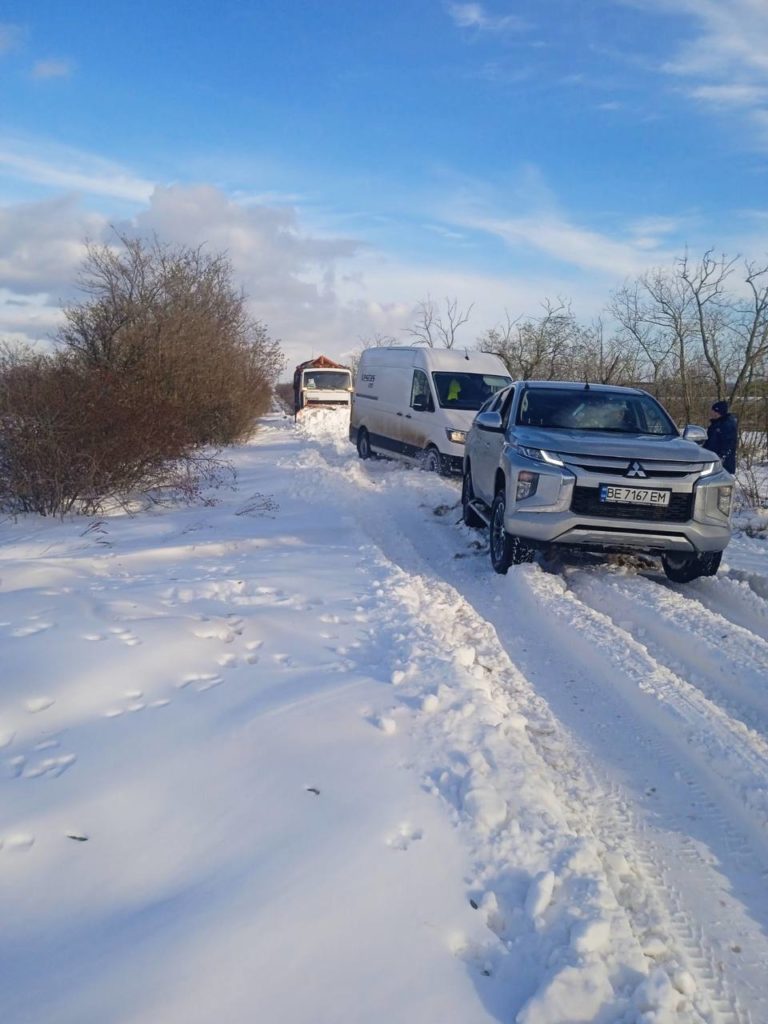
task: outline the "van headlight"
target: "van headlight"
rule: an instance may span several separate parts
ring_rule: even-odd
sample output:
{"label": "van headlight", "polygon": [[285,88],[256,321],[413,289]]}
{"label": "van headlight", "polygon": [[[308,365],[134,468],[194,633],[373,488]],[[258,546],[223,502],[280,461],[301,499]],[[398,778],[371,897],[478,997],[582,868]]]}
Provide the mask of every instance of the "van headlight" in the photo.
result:
{"label": "van headlight", "polygon": [[466,435],[466,431],[451,429],[447,428],[446,433],[449,441],[456,444],[465,444]]}
{"label": "van headlight", "polygon": [[525,457],[537,461],[546,463],[554,466],[563,467],[565,464],[559,454],[541,449],[528,447],[520,445],[517,450]]}
{"label": "van headlight", "polygon": [[717,502],[717,506],[720,512],[726,516],[730,516],[732,504],[732,497],[733,487],[729,485],[718,486]]}

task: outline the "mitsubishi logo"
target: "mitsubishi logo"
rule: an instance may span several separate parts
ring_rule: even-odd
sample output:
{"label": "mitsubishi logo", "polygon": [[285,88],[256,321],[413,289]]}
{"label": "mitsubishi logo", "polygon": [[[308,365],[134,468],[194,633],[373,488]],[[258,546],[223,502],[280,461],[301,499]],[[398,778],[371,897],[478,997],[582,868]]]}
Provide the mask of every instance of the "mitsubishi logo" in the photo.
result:
{"label": "mitsubishi logo", "polygon": [[633,461],[628,467],[624,477],[631,478],[646,478],[647,474],[639,461]]}

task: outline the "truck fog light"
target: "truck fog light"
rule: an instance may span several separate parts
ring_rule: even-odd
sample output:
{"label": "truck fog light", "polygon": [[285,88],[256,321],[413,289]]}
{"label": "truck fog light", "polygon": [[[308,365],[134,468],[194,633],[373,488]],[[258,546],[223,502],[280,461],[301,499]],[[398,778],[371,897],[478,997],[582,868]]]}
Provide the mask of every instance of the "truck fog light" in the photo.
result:
{"label": "truck fog light", "polygon": [[516,493],[516,500],[519,501],[533,496],[536,492],[539,478],[539,474],[527,471],[521,471],[518,475]]}
{"label": "truck fog light", "polygon": [[729,516],[731,512],[733,486],[725,485],[718,487],[717,504],[719,511],[724,515]]}

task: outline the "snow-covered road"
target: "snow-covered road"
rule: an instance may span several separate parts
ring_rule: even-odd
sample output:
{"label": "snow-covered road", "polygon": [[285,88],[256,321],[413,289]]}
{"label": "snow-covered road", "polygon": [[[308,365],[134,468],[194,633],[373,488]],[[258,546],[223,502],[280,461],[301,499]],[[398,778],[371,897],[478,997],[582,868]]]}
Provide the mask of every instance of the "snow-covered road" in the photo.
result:
{"label": "snow-covered road", "polygon": [[28,521],[0,525],[0,641],[2,645],[0,879],[6,925],[0,937],[3,1021],[160,1024],[263,1021],[284,1024],[444,1024],[491,1021],[525,1024],[723,1024],[768,1022],[768,552],[760,540],[735,540],[718,577],[674,588],[658,573],[605,565],[519,566],[500,578],[490,570],[484,536],[460,525],[457,484],[383,461],[360,463],[336,414],[318,414],[304,426],[276,417],[237,455],[238,486],[209,506],[62,524]]}

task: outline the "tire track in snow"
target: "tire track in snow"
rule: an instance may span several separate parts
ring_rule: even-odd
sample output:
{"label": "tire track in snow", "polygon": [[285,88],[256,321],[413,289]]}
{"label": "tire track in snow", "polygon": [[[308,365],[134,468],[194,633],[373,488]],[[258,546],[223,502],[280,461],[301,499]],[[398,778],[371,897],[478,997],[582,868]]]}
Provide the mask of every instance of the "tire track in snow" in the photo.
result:
{"label": "tire track in snow", "polygon": [[[658,652],[632,634],[633,624],[622,617],[617,623],[614,616],[627,614],[618,589],[609,578],[595,574],[576,574],[563,579],[564,595],[582,603],[581,628],[589,633],[595,644],[608,649],[610,659],[621,664],[622,674],[639,692],[654,698],[653,710],[666,712],[678,728],[684,729],[685,744],[699,754],[698,763],[703,771],[713,775],[730,790],[734,790],[745,808],[763,828],[768,827],[768,741],[729,715],[727,711],[667,664],[680,660],[679,643],[673,637],[671,649],[658,644]],[[650,617],[642,618],[644,629],[654,629]],[[695,642],[686,657],[694,661]],[[611,649],[623,651],[619,660]],[[768,840],[768,836],[758,836],[764,846]],[[635,611],[643,605],[639,599],[635,604]]]}
{"label": "tire track in snow", "polygon": [[[629,633],[656,662],[696,688],[752,731],[745,739],[768,759],[768,691],[765,682],[768,677],[768,643],[743,627],[732,624],[718,612],[709,610],[697,598],[633,574],[583,570],[566,572],[565,578],[571,590],[591,608],[608,616],[616,627]],[[732,728],[741,734],[737,722]]]}
{"label": "tire track in snow", "polygon": [[[659,825],[646,823],[631,808],[638,804],[630,789],[600,782],[606,769],[588,770],[589,760],[565,734],[540,696],[516,694],[516,704],[531,720],[528,732],[541,756],[547,762],[562,803],[575,815],[577,831],[593,833],[605,847],[607,864],[629,849],[640,865],[629,874],[639,879],[625,907],[633,931],[642,940],[655,916],[647,908],[655,906],[658,939],[668,958],[688,963],[714,1009],[700,1020],[745,1022],[751,1019],[728,984],[717,939],[719,926],[705,915],[704,932],[692,923],[700,914],[693,894],[726,888],[702,853],[702,844],[682,834],[671,843],[658,843]],[[418,497],[425,498],[438,482],[413,474],[366,469],[337,450],[319,458],[319,451],[301,461],[314,474],[325,469],[337,492],[346,487],[349,507],[373,541],[408,576],[425,572],[433,604],[445,606],[436,595],[440,576],[463,591],[478,619],[470,632],[477,638],[491,611],[498,625],[498,608],[494,606],[515,578],[528,592],[524,599],[532,602],[536,620],[542,619],[541,595],[532,594],[524,573],[514,572],[509,580],[494,578],[486,568],[453,561],[466,551],[459,530],[440,536],[428,517],[407,502]],[[665,801],[672,813],[687,805],[693,791],[698,813],[707,810],[707,830],[721,832],[726,856],[739,863],[752,878],[762,878],[761,868],[741,834],[719,810],[709,791],[696,782],[696,771],[681,772],[678,744],[673,741],[668,752],[665,737],[655,736],[647,743],[663,776],[674,780],[673,795]],[[755,993],[754,977],[761,978],[766,939],[737,898],[732,898],[720,916],[727,917],[736,934],[750,936],[750,954],[741,966],[728,963],[742,991]],[[693,881],[683,877],[678,891],[663,864],[680,853],[698,875]],[[507,651],[537,635],[524,627],[502,638]],[[551,648],[555,633],[550,622],[536,656]],[[402,497],[402,510],[393,515],[392,498],[394,490]],[[606,686],[614,665],[600,664]],[[568,604],[562,593],[554,596],[556,605]],[[674,908],[668,916],[663,909],[670,904]],[[586,609],[571,595],[576,608]],[[622,892],[620,877],[615,891]],[[709,930],[716,940],[706,938]]]}
{"label": "tire track in snow", "polygon": [[689,585],[677,585],[665,580],[657,580],[664,589],[678,594],[689,601],[695,601],[729,622],[768,643],[768,579],[752,573],[741,573],[737,570],[732,570],[727,573],[711,578],[698,580]]}

